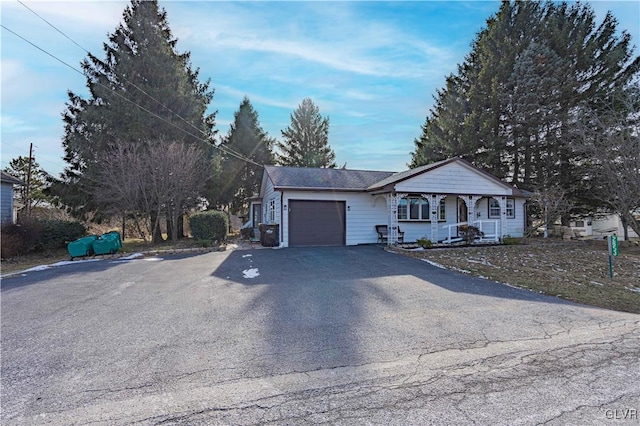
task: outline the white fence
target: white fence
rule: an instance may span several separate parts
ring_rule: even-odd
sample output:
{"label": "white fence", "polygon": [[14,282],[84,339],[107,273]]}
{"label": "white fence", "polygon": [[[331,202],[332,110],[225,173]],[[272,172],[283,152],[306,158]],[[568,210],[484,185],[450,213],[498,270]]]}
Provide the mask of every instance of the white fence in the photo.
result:
{"label": "white fence", "polygon": [[[481,231],[483,236],[477,239],[478,242],[497,242],[500,240],[499,229],[499,220],[481,220],[472,222],[472,226],[476,227]],[[460,226],[464,226],[468,225],[468,222],[460,222],[458,223],[443,225],[443,228],[448,228],[447,238],[441,242],[448,243],[446,244],[463,241],[463,238],[458,236],[457,228]]]}

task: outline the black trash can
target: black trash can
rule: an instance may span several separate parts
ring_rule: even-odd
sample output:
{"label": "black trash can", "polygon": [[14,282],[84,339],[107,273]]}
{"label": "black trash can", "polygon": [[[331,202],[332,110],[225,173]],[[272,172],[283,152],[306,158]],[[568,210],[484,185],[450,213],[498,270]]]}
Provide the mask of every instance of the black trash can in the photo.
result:
{"label": "black trash can", "polygon": [[274,247],[279,245],[279,224],[262,224],[260,227],[260,234],[261,244],[266,247]]}

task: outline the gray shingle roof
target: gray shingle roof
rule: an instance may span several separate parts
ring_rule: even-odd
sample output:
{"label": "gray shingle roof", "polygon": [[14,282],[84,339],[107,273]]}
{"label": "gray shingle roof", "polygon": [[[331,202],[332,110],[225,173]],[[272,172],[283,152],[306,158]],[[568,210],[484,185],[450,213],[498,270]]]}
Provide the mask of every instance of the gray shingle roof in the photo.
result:
{"label": "gray shingle roof", "polygon": [[0,171],[0,176],[1,176],[0,180],[5,183],[16,184],[22,184],[23,182],[19,179],[15,177],[4,171]]}
{"label": "gray shingle roof", "polygon": [[286,188],[308,190],[338,190],[365,191],[390,190],[392,185],[450,163],[457,162],[465,164],[499,184],[512,188],[514,196],[528,196],[525,192],[499,179],[485,171],[458,157],[448,159],[401,172],[375,171],[287,167],[277,166],[265,166],[265,170],[272,181],[276,190]]}
{"label": "gray shingle roof", "polygon": [[364,190],[378,182],[394,174],[394,172],[380,171],[347,170],[343,169],[286,167],[278,166],[265,166],[265,169],[275,188],[324,189],[347,190]]}

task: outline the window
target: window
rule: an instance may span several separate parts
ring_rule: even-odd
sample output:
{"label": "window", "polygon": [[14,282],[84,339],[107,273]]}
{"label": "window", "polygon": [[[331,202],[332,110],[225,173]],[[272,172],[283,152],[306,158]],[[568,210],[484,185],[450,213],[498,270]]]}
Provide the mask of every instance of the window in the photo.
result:
{"label": "window", "polygon": [[[489,218],[498,219],[500,218],[500,205],[498,200],[494,198],[489,198],[489,210],[488,214]],[[510,198],[506,199],[506,208],[507,218],[511,219],[515,218],[515,200]]]}
{"label": "window", "polygon": [[[398,209],[398,220],[430,221],[430,216],[429,202],[427,199],[420,197],[407,197],[399,200]],[[444,199],[440,203],[440,208],[438,214],[438,220],[445,221],[445,210]]]}
{"label": "window", "polygon": [[267,221],[270,222],[275,222],[275,200],[271,200],[269,203],[268,207],[267,216]]}
{"label": "window", "polygon": [[443,198],[440,202],[439,209],[438,221],[446,221],[446,210],[445,201]]}

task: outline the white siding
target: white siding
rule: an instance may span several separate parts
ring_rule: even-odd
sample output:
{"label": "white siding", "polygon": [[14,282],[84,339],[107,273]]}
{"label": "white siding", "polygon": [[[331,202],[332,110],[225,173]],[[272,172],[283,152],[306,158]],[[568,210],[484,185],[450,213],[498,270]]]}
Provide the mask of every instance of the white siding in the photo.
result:
{"label": "white siding", "polygon": [[283,228],[283,243],[288,246],[289,237],[288,232],[288,212],[289,200],[319,200],[342,201],[346,202],[346,245],[352,245],[372,243],[376,243],[377,239],[377,234],[375,231],[375,225],[380,224],[388,224],[387,213],[386,200],[384,196],[374,196],[364,193],[329,192],[286,191],[283,195],[283,206],[288,206],[283,211],[283,216],[281,224]]}
{"label": "white siding", "polygon": [[[282,241],[284,246],[288,246],[289,237],[288,230],[288,212],[289,200],[319,200],[342,201],[346,202],[346,245],[352,245],[377,243],[377,235],[375,225],[388,223],[386,200],[384,195],[374,196],[364,193],[327,192],[287,191],[282,194],[283,215],[281,219],[279,210],[280,202],[280,192],[274,192],[272,185],[268,184],[264,196],[263,209],[268,209],[268,200],[276,199],[276,222],[280,224]],[[413,242],[423,237],[431,240],[431,223],[427,221],[400,221],[399,225],[404,234],[404,242]],[[446,239],[448,235],[448,229],[444,226],[457,222],[457,196],[450,195],[445,198],[446,222],[438,222],[438,241]],[[515,199],[515,218],[507,220],[507,234],[513,237],[522,237],[524,232],[524,199]],[[476,212],[480,212],[479,220],[488,220],[488,198],[481,198],[476,206]]]}
{"label": "white siding", "polygon": [[484,175],[459,163],[454,162],[435,169],[398,183],[395,187],[397,192],[420,193],[475,194],[511,195],[511,189],[505,186],[501,185]]}
{"label": "white siding", "polygon": [[[280,225],[280,231],[279,240],[282,244],[282,239],[283,227],[281,219],[281,202],[280,204],[281,194],[279,191],[275,191],[272,182],[266,177],[266,181],[263,185],[264,194],[261,194],[263,199],[262,204],[262,223],[269,224],[275,223]],[[271,221],[268,217],[269,210],[272,200],[275,204],[275,220]]]}

